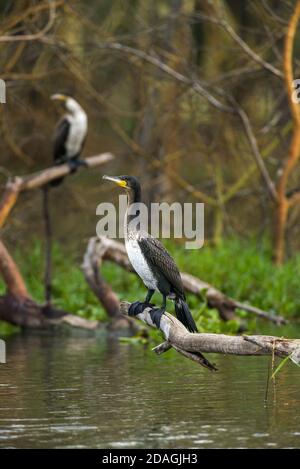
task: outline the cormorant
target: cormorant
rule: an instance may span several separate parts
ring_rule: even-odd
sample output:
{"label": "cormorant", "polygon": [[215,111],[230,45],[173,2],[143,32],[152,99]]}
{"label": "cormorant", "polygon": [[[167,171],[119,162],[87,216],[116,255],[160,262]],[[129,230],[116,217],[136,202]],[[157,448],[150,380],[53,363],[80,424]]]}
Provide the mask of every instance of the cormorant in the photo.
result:
{"label": "cormorant", "polygon": [[[162,308],[155,308],[152,313],[153,322],[159,327],[161,317],[166,308],[166,302],[167,296],[175,301],[175,310],[177,318],[182,322],[189,331],[193,332],[197,332],[197,327],[186,303],[182,280],[178,269],[173,259],[161,243],[146,232],[141,230],[137,218],[139,214],[138,210],[134,215],[130,213],[129,208],[133,203],[137,204],[141,202],[141,187],[137,178],[130,176],[120,176],[116,177],[106,176],[102,178],[111,181],[115,183],[126,190],[128,197],[128,203],[124,226],[125,230],[125,245],[129,259],[134,269],[143,281],[148,289],[148,292],[144,303],[138,302],[133,303],[129,311],[130,314],[135,315],[139,313],[145,304],[150,305],[150,301],[155,291],[161,292],[163,299]],[[134,219],[135,223],[129,223]]]}
{"label": "cormorant", "polygon": [[[54,139],[54,161],[55,165],[60,165],[66,163],[70,165],[71,172],[75,172],[78,166],[86,165],[85,161],[80,159],[80,156],[86,139],[88,122],[87,121],[87,114],[74,98],[61,94],[55,94],[51,96],[51,100],[57,100],[63,102],[67,112],[59,121],[55,130]],[[51,182],[51,186],[57,186],[62,182],[63,178],[58,178]]]}

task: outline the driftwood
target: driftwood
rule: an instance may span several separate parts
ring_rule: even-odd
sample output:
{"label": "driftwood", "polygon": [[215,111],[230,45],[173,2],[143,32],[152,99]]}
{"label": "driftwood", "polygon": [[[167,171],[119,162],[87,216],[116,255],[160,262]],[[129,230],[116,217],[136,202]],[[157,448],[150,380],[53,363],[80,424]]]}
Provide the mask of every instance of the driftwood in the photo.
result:
{"label": "driftwood", "polygon": [[[230,336],[222,334],[204,333],[190,333],[177,318],[166,312],[162,317],[160,321],[160,330],[163,334],[166,341],[153,349],[158,354],[164,353],[172,347],[181,354],[190,359],[211,370],[216,370],[215,366],[210,363],[201,353],[215,353],[248,356],[275,355],[281,357],[289,356],[294,363],[300,364],[300,339],[288,339],[271,336],[258,335],[246,336]],[[151,327],[157,327],[152,320],[151,312],[154,310],[150,307],[144,307],[140,313],[136,315],[136,318],[141,320]],[[126,316],[128,315],[131,304],[127,302],[122,302],[120,306],[120,312]]]}
{"label": "driftwood", "polygon": [[[57,178],[70,174],[70,167],[66,164],[62,165],[56,166],[37,172],[33,174],[21,177],[17,176],[12,179],[9,179],[6,185],[4,193],[0,202],[0,228],[2,228],[9,214],[16,203],[18,197],[21,192],[36,189],[43,186]],[[86,168],[94,168],[110,161],[115,157],[110,153],[104,153],[99,155],[89,157],[84,160],[86,162]],[[80,169],[85,167],[81,165]]]}
{"label": "driftwood", "polygon": [[[110,261],[115,263],[130,272],[134,272],[127,255],[124,245],[117,241],[109,239],[106,237],[102,236],[100,237],[94,237],[90,239],[87,248],[83,265],[85,276],[89,284],[102,303],[109,315],[111,315],[110,311],[117,308],[118,301],[116,297],[112,298],[114,293],[111,291],[109,301],[103,300],[101,292],[98,288],[100,275],[98,270],[103,261]],[[284,318],[277,315],[273,315],[253,306],[240,302],[230,298],[214,287],[194,276],[186,273],[181,273],[185,291],[193,294],[201,298],[205,297],[209,307],[217,309],[222,319],[226,321],[235,318],[235,310],[238,308],[266,319],[278,324],[282,324],[286,322]],[[105,281],[101,278],[101,284]]]}

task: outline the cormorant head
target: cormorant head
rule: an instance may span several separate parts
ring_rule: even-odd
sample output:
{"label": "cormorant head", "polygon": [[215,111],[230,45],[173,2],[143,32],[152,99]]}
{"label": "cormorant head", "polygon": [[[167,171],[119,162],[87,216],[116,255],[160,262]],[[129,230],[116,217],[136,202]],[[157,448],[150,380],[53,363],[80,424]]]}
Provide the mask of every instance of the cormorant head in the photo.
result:
{"label": "cormorant head", "polygon": [[51,96],[52,101],[53,100],[58,101],[62,103],[66,109],[66,110],[72,114],[76,114],[78,112],[82,112],[83,110],[82,108],[77,101],[73,98],[69,96],[62,94],[55,94]]}
{"label": "cormorant head", "polygon": [[121,175],[123,176],[109,176],[105,175],[104,174],[103,179],[108,180],[113,182],[122,188],[124,188],[129,194],[131,200],[136,202],[140,200],[141,193],[141,189],[140,184],[137,178],[133,176]]}

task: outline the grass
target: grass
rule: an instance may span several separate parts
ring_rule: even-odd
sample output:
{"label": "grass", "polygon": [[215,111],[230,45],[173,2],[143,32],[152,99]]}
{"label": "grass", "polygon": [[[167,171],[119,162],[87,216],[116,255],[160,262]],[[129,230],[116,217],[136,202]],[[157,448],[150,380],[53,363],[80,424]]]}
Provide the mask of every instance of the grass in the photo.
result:
{"label": "grass", "polygon": [[[167,246],[174,256],[181,270],[191,273],[214,285],[228,295],[240,300],[245,301],[269,311],[273,310],[285,316],[290,318],[299,316],[300,306],[299,285],[300,263],[300,254],[296,255],[280,268],[276,268],[272,263],[269,245],[267,241],[258,249],[255,242],[229,239],[217,247],[205,246],[200,250],[186,250],[182,247],[169,242]],[[107,320],[105,312],[87,285],[82,273],[79,261],[73,256],[64,252],[63,247],[55,245],[53,255],[54,270],[53,283],[53,291],[54,303],[59,307],[87,318],[103,321]],[[43,252],[41,243],[35,240],[24,254],[24,250],[16,250],[14,256],[23,274],[30,292],[37,301],[43,302]],[[128,273],[114,264],[105,263],[102,272],[106,280],[110,283],[121,299],[132,301],[144,298],[146,290],[136,275]],[[221,322],[217,310],[207,309],[206,304],[193,296],[189,294],[188,301],[200,331],[209,331],[233,333],[237,331],[238,325],[237,321]],[[153,301],[159,304],[161,298],[156,294]],[[0,293],[4,293],[4,285],[0,281]],[[253,321],[247,324],[251,329]],[[173,311],[171,303],[169,309]]]}

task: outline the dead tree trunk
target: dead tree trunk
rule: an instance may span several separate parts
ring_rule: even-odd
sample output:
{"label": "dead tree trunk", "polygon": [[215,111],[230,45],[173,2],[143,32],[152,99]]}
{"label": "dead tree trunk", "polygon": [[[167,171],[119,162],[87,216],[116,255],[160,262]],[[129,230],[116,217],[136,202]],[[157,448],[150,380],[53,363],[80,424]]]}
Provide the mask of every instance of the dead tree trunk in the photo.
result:
{"label": "dead tree trunk", "polygon": [[8,295],[14,296],[21,299],[24,298],[29,298],[29,295],[26,286],[20,273],[15,263],[1,240],[0,241],[0,272],[2,275],[7,288]]}
{"label": "dead tree trunk", "polygon": [[[274,355],[281,357],[289,356],[294,363],[300,364],[300,339],[286,339],[277,337],[260,335],[246,336],[229,336],[221,334],[203,333],[190,333],[177,318],[168,313],[164,313],[160,321],[160,325],[159,329],[163,334],[166,341],[153,349],[158,354],[164,353],[171,347],[186,357],[211,370],[216,370],[216,367],[209,362],[201,353],[215,353],[247,356]],[[156,327],[152,319],[151,313],[153,309],[149,307],[145,307],[136,317],[152,327]],[[124,315],[128,315],[131,304],[127,302],[122,302],[120,308],[121,311]]]}

